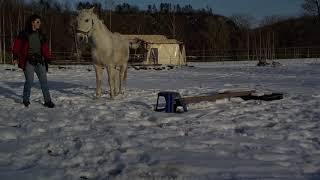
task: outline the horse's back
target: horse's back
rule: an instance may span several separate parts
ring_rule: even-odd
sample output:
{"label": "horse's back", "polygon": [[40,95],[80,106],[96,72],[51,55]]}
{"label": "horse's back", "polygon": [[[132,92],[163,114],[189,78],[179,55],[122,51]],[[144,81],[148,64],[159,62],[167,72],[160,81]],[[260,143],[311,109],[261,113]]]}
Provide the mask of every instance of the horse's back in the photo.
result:
{"label": "horse's back", "polygon": [[118,61],[117,64],[122,65],[127,63],[129,59],[129,41],[125,38],[119,33],[115,32],[117,33],[113,33],[114,56],[115,56],[114,58]]}

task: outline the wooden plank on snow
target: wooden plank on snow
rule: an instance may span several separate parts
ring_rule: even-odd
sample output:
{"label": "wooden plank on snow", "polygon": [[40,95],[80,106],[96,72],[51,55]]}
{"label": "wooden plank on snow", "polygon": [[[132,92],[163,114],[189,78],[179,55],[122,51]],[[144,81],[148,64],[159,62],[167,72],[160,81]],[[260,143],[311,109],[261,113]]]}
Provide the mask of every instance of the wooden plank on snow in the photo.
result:
{"label": "wooden plank on snow", "polygon": [[202,101],[215,101],[221,99],[228,99],[236,97],[248,96],[255,91],[251,90],[250,91],[246,91],[232,92],[228,92],[219,94],[203,96],[199,96],[185,97],[181,99],[187,104],[194,103],[198,103]]}

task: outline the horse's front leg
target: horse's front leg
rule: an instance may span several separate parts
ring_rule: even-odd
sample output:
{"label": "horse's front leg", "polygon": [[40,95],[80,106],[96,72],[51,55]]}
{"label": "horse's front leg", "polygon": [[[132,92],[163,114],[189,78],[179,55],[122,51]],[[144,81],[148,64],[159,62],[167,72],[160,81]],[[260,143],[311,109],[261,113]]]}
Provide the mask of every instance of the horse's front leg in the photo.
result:
{"label": "horse's front leg", "polygon": [[94,65],[94,66],[96,74],[96,97],[98,100],[101,96],[102,88],[101,89],[102,83],[102,66],[95,64]]}
{"label": "horse's front leg", "polygon": [[115,88],[115,67],[111,65],[110,65],[108,66],[107,67],[108,76],[108,80],[110,91],[110,98],[113,99],[114,99],[115,95],[116,95]]}

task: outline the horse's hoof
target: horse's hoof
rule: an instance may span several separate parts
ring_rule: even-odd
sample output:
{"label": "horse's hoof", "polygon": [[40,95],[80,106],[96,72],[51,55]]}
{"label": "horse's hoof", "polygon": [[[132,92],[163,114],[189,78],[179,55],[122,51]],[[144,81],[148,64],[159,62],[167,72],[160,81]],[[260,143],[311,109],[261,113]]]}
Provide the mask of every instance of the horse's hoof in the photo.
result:
{"label": "horse's hoof", "polygon": [[116,95],[112,94],[112,96],[110,93],[110,99],[113,100],[115,99]]}

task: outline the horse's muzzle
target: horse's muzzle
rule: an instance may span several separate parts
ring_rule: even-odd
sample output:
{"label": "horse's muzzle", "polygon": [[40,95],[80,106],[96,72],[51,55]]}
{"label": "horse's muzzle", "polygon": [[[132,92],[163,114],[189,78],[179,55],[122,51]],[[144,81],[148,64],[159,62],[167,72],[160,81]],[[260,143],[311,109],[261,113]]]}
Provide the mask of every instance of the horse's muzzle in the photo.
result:
{"label": "horse's muzzle", "polygon": [[77,41],[79,42],[83,42],[88,43],[88,36],[85,34],[81,33],[77,33]]}

